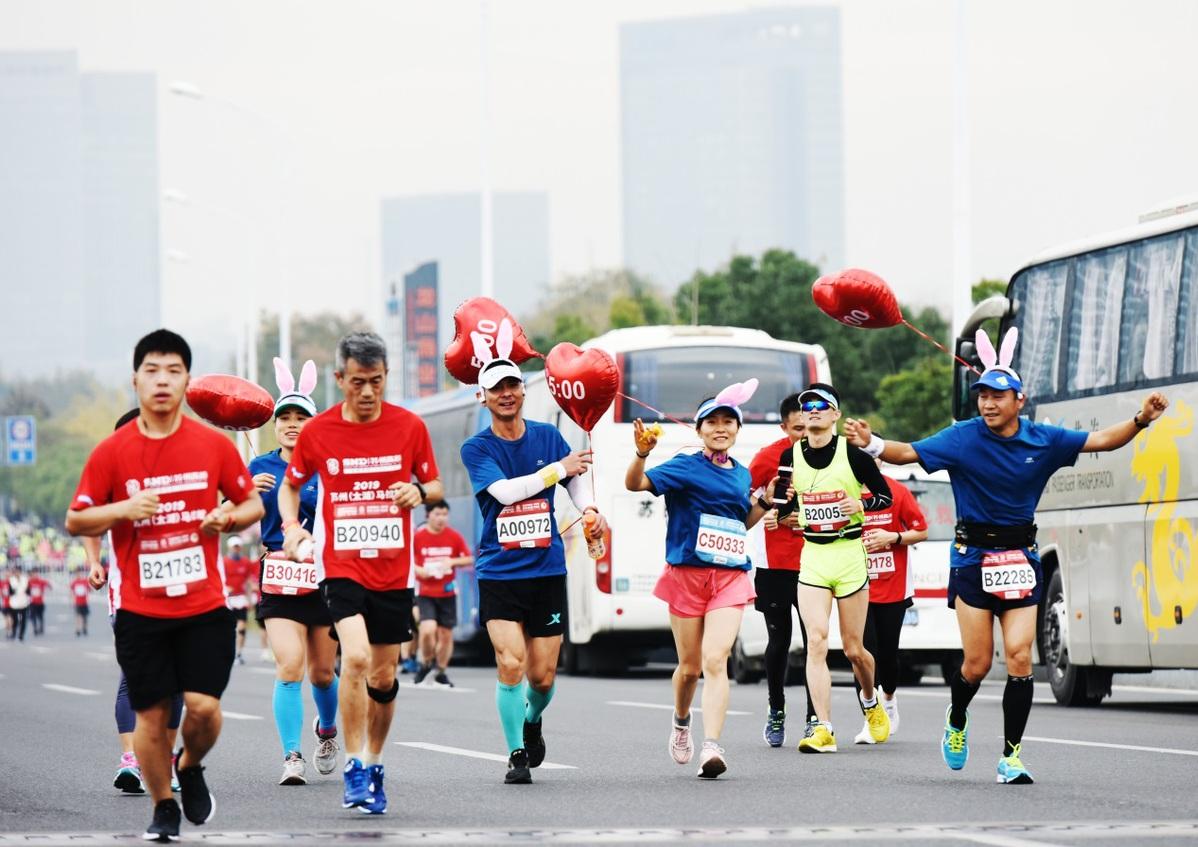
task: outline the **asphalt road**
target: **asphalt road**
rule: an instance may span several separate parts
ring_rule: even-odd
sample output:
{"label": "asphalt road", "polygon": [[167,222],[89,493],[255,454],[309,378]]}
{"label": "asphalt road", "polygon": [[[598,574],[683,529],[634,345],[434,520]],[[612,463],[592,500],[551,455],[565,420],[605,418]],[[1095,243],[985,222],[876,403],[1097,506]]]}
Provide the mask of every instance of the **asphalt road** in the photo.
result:
{"label": "asphalt road", "polygon": [[[271,714],[272,667],[251,650],[251,663],[236,668],[224,701],[226,720],[221,739],[205,764],[218,807],[215,819],[203,829],[184,824],[184,840],[209,843],[352,841],[444,843],[776,843],[919,843],[1021,845],[1198,843],[1198,692],[1123,685],[1099,708],[1058,708],[1040,683],[1024,747],[1024,760],[1036,778],[1035,786],[995,785],[1001,730],[1001,683],[985,683],[972,709],[971,759],[964,772],[948,772],[938,752],[948,689],[930,684],[900,691],[901,729],[887,744],[863,748],[850,743],[860,724],[851,686],[839,684],[832,699],[840,753],[805,757],[794,750],[800,728],[796,720],[784,749],[769,749],[761,739],[766,687],[734,685],[724,737],[730,771],[714,783],[697,780],[694,766],[675,766],[667,752],[670,710],[669,668],[655,667],[620,678],[562,677],[545,719],[549,766],[535,772],[532,786],[505,786],[502,738],[494,708],[494,672],[486,668],[452,668],[455,690],[402,688],[386,762],[390,813],[380,818],[340,809],[341,778],[315,776],[307,787],[279,787],[281,756]],[[0,642],[0,843],[137,844],[152,811],[147,797],[120,795],[110,784],[119,756],[113,718],[117,668],[104,618],[93,615],[91,637],[74,639],[64,606],[52,606],[48,615],[52,632],[23,644]],[[802,688],[790,688],[791,703],[801,703]],[[315,710],[305,689],[308,721]]]}

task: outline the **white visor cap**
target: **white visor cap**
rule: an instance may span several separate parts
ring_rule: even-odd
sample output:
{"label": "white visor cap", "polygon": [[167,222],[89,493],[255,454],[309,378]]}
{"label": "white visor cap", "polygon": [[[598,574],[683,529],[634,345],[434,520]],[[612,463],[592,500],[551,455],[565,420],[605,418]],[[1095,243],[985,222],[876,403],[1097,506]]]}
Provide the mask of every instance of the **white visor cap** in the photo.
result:
{"label": "white visor cap", "polygon": [[484,389],[491,389],[507,378],[511,377],[523,382],[523,375],[517,366],[509,360],[503,359],[496,359],[485,365],[479,374],[479,386]]}

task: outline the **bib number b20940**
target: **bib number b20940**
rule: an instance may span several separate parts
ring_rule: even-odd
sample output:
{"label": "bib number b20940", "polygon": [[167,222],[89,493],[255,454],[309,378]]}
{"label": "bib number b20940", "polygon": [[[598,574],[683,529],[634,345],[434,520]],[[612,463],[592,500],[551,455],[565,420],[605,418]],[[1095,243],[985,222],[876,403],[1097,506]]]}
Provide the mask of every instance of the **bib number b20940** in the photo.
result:
{"label": "bib number b20940", "polygon": [[397,506],[387,503],[349,504],[335,506],[333,529],[333,551],[354,553],[364,558],[377,557],[381,551],[391,551],[403,549],[405,545],[403,516]]}
{"label": "bib number b20940", "polygon": [[742,521],[724,517],[701,514],[695,545],[695,554],[701,561],[720,566],[739,567],[748,563],[746,527]]}
{"label": "bib number b20940", "polygon": [[1016,600],[1023,599],[1030,595],[1036,586],[1036,576],[1034,568],[1020,549],[985,553],[981,565],[982,586],[985,591],[1006,600]]}

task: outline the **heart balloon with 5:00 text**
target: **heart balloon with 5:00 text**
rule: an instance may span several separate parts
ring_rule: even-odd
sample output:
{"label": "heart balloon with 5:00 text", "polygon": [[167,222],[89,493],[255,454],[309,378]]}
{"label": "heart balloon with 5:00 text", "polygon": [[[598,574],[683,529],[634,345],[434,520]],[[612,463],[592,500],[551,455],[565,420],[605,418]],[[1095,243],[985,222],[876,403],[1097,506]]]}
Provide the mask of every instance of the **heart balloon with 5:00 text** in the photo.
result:
{"label": "heart balloon with 5:00 text", "polygon": [[523,330],[506,308],[491,298],[479,296],[465,301],[458,306],[454,313],[455,335],[444,354],[445,365],[450,374],[461,382],[472,385],[477,383],[479,370],[485,362],[479,362],[475,354],[471,333],[477,333],[489,348],[494,349],[500,326],[506,318],[513,328],[511,352],[506,358],[517,364],[540,355],[530,344]]}
{"label": "heart balloon with 5:00 text", "polygon": [[582,349],[567,341],[554,346],[545,359],[546,378],[550,392],[558,404],[574,422],[589,433],[611,405],[618,390],[619,379],[617,366],[610,354],[598,348]]}
{"label": "heart balloon with 5:00 text", "polygon": [[813,285],[812,296],[817,306],[824,312],[845,325],[861,328],[884,328],[894,326],[902,322],[902,314],[892,289],[882,278],[867,270],[850,268],[835,274],[819,278]]}

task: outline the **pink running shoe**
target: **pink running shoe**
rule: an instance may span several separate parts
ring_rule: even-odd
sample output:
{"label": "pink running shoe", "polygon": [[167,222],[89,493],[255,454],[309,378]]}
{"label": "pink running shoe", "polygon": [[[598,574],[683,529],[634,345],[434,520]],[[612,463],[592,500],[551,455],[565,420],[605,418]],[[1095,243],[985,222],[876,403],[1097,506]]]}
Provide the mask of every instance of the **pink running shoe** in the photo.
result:
{"label": "pink running shoe", "polygon": [[700,768],[697,775],[703,779],[714,779],[727,770],[727,766],[723,757],[724,751],[715,740],[705,740],[700,755]]}
{"label": "pink running shoe", "polygon": [[145,790],[137,760],[133,753],[123,753],[121,758],[120,765],[116,773],[113,784],[115,788],[125,793],[136,794],[143,794]]}
{"label": "pink running shoe", "polygon": [[680,725],[675,721],[673,725],[669,745],[671,756],[677,764],[684,765],[691,761],[694,751],[694,746],[690,724]]}

